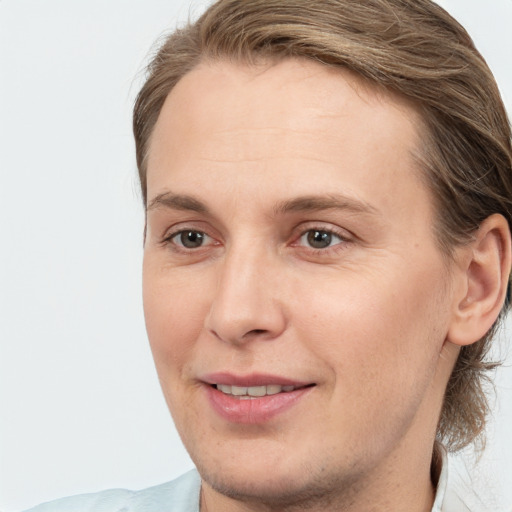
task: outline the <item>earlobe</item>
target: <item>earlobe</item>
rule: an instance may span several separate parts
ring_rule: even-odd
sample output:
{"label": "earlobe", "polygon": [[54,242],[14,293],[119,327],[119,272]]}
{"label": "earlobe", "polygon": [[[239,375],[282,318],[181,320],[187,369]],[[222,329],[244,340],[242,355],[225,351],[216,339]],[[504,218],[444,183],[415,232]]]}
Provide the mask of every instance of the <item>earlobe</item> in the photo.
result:
{"label": "earlobe", "polygon": [[469,345],[479,340],[489,331],[499,314],[506,296],[511,266],[511,238],[509,226],[505,218],[499,214],[494,214],[483,221],[476,233],[474,239],[468,246],[463,248],[465,256],[461,276],[463,281],[461,288],[464,292],[455,299],[452,322],[447,337],[448,341],[460,346]]}

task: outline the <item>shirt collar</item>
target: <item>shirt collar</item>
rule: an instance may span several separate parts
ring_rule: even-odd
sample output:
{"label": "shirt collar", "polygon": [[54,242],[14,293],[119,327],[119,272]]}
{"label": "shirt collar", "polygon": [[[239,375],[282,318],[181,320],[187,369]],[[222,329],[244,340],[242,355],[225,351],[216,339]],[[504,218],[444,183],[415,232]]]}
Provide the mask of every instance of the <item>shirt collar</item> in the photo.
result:
{"label": "shirt collar", "polygon": [[437,460],[441,467],[437,483],[435,500],[433,505],[432,512],[447,512],[447,509],[443,505],[445,500],[448,482],[448,459],[446,449],[441,445],[436,443],[433,463],[435,464]]}
{"label": "shirt collar", "polygon": [[[470,484],[467,483],[472,480],[468,475],[464,476],[455,471],[450,471],[450,461],[446,449],[441,445],[436,443],[437,459],[441,466],[436,491],[436,495],[433,507],[431,512],[479,512],[492,510],[485,506],[480,500],[475,498]],[[436,456],[434,456],[434,461],[436,460]],[[493,511],[498,509],[492,508]]]}

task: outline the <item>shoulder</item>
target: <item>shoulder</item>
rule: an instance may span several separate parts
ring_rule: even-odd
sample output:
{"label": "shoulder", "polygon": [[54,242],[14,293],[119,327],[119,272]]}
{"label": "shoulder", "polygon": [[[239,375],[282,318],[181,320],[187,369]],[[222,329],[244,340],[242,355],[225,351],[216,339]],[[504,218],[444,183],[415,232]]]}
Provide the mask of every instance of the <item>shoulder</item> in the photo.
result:
{"label": "shoulder", "polygon": [[173,481],[138,491],[132,491],[121,489],[106,490],[98,493],[78,495],[42,504],[25,512],[161,512],[163,507],[167,508],[172,505],[172,512],[198,512],[199,506],[200,478],[196,470],[192,470]]}

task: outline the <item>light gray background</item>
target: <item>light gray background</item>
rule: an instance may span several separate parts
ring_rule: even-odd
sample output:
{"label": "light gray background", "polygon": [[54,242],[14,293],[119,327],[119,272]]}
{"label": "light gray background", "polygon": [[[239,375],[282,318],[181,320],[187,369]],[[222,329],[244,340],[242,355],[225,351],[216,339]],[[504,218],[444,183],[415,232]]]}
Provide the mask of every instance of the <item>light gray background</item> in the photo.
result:
{"label": "light gray background", "polygon": [[[16,510],[56,497],[112,487],[141,488],[170,479],[191,467],[162,399],[146,339],[141,302],[142,210],[137,190],[130,120],[132,102],[140,83],[140,73],[151,45],[160,34],[201,11],[205,1],[172,0],[0,0],[0,477],[0,510]],[[507,104],[512,111],[512,0],[443,0],[443,4],[468,28],[497,77]],[[512,503],[512,370],[509,366],[498,373],[498,405],[489,430],[490,446],[477,469],[471,469],[476,485]],[[507,355],[510,366],[509,336],[504,336],[503,354]]]}

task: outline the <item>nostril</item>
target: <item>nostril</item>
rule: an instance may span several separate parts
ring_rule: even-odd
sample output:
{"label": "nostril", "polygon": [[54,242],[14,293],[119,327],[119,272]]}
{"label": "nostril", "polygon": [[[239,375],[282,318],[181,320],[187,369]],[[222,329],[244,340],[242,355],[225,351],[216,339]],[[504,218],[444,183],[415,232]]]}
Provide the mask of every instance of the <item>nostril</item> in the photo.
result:
{"label": "nostril", "polygon": [[255,329],[246,333],[246,336],[254,335],[258,335],[266,333],[268,331],[261,329]]}

